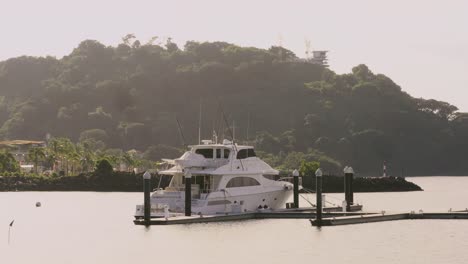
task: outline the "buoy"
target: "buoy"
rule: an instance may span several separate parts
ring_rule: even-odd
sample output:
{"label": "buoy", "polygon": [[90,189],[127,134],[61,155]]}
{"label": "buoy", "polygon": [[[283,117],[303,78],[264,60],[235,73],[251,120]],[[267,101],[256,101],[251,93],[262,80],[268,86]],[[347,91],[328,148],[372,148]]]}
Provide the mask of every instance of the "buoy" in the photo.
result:
{"label": "buoy", "polygon": [[36,202],[36,207],[41,207],[41,203],[40,202]]}

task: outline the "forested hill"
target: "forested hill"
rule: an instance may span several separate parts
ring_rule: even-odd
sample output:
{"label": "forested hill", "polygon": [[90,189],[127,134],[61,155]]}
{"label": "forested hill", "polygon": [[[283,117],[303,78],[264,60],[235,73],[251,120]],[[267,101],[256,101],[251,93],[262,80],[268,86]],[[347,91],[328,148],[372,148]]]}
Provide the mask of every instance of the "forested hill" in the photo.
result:
{"label": "forested hill", "polygon": [[129,35],[116,47],[108,47],[94,40],[83,41],[68,55],[60,59],[49,57],[19,57],[0,62],[0,137],[6,139],[29,139],[44,140],[47,133],[55,137],[68,137],[75,141],[91,141],[96,148],[112,148],[146,150],[150,147],[150,158],[160,158],[168,149],[165,145],[182,148],[182,137],[178,132],[176,118],[180,122],[186,144],[196,143],[198,136],[198,117],[201,104],[203,117],[202,138],[211,138],[213,129],[228,138],[229,134],[221,113],[224,112],[229,124],[235,121],[235,137],[241,142],[249,141],[269,163],[283,169],[297,168],[301,160],[317,160],[331,172],[339,172],[344,165],[352,165],[361,175],[380,175],[383,161],[387,161],[389,174],[400,175],[466,174],[468,170],[468,115],[456,112],[457,108],[445,102],[413,98],[385,75],[372,73],[365,65],[358,65],[348,74],[338,75],[326,68],[299,60],[293,52],[280,47],[265,49],[238,46],[223,42],[187,42],[182,49],[168,39],[166,44],[141,43]]}

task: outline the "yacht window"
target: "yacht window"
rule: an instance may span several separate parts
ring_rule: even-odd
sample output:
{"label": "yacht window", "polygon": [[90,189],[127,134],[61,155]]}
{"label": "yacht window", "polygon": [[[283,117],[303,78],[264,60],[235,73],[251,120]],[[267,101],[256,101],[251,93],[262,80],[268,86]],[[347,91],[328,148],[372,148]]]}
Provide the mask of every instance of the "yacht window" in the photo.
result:
{"label": "yacht window", "polygon": [[279,176],[277,175],[263,175],[264,178],[271,180],[278,180],[279,178]]}
{"label": "yacht window", "polygon": [[243,159],[251,157],[256,157],[256,155],[254,151],[254,149],[241,149],[243,150],[239,150],[237,154],[237,159]]}
{"label": "yacht window", "polygon": [[207,149],[196,149],[195,152],[197,154],[203,155],[206,158],[213,158],[213,149],[209,148]]}
{"label": "yacht window", "polygon": [[223,156],[224,154],[224,159],[228,159],[229,158],[230,150],[228,149],[224,149],[224,153]]}
{"label": "yacht window", "polygon": [[248,157],[256,157],[256,155],[254,151],[254,149],[248,149]]}
{"label": "yacht window", "polygon": [[221,149],[216,149],[216,158],[219,159],[221,158]]}
{"label": "yacht window", "polygon": [[239,150],[237,154],[237,159],[243,159],[247,158],[247,149],[241,149],[243,150]]}
{"label": "yacht window", "polygon": [[227,183],[226,188],[242,187],[251,186],[255,186],[260,185],[260,184],[256,179],[248,177],[235,177],[237,178],[233,178]]}

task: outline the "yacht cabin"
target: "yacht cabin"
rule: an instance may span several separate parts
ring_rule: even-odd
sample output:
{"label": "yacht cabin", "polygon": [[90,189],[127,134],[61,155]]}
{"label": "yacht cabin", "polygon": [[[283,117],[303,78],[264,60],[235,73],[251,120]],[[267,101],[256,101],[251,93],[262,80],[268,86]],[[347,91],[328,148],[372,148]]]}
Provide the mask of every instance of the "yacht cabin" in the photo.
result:
{"label": "yacht cabin", "polygon": [[172,180],[164,192],[180,192],[184,190],[185,186],[185,173],[189,170],[191,174],[192,188],[192,195],[194,199],[205,199],[209,193],[233,188],[246,187],[260,187],[262,184],[262,178],[267,179],[271,179],[273,175],[277,175],[278,171],[275,170],[258,158],[257,159],[253,146],[247,146],[235,145],[230,141],[224,139],[223,144],[215,144],[210,140],[203,140],[201,145],[197,145],[189,146],[190,150],[183,154],[181,158],[175,159],[173,163],[175,166],[168,170],[160,171],[159,174],[166,175],[172,175]]}

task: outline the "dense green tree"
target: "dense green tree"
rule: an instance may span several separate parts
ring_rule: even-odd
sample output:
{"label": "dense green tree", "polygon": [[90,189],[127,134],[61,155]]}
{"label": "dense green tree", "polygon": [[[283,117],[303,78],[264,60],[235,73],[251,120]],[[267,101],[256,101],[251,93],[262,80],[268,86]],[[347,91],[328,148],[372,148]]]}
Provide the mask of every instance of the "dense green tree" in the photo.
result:
{"label": "dense green tree", "polygon": [[[387,76],[373,72],[365,65],[357,65],[350,73],[337,74],[327,68],[300,59],[290,50],[277,46],[266,49],[239,46],[224,42],[202,42],[188,41],[180,49],[170,38],[165,41],[155,38],[146,43],[139,41],[134,34],[127,34],[117,47],[107,46],[94,40],[84,40],[69,54],[60,59],[49,57],[19,57],[0,62],[0,139],[43,139],[47,133],[57,137],[48,144],[46,165],[67,173],[92,170],[97,158],[110,158],[115,165],[124,160],[124,153],[134,149],[152,160],[179,155],[175,148],[182,146],[175,117],[180,121],[187,145],[198,141],[198,118],[201,100],[202,104],[202,138],[211,138],[215,129],[220,139],[231,137],[228,127],[235,121],[236,142],[255,144],[261,156],[278,168],[286,171],[300,165],[301,160],[319,162],[323,168],[331,173],[341,173],[342,165],[350,165],[363,175],[380,175],[383,161],[387,161],[389,174],[461,174],[468,170],[468,165],[463,159],[468,153],[468,117],[451,104],[431,99],[413,98]],[[122,150],[122,154],[106,153],[105,147]],[[136,166],[127,156],[129,167]]]}
{"label": "dense green tree", "polygon": [[91,130],[87,130],[80,133],[79,141],[82,142],[89,140],[100,141],[104,143],[108,141],[108,137],[107,132],[101,129],[89,129]]}
{"label": "dense green tree", "polygon": [[308,162],[303,160],[301,163],[299,170],[300,174],[300,176],[306,177],[310,177],[315,176],[315,174],[316,170],[320,167],[320,163],[315,161],[310,161]]}
{"label": "dense green tree", "polygon": [[112,176],[113,172],[113,168],[110,162],[106,159],[102,159],[97,162],[96,167],[94,171],[94,175],[99,178],[103,180],[109,180]]}
{"label": "dense green tree", "polygon": [[0,152],[0,172],[15,172],[19,171],[19,163],[17,162],[12,154],[4,150],[3,150],[1,151]]}
{"label": "dense green tree", "polygon": [[149,146],[143,154],[143,157],[148,160],[158,161],[162,159],[174,159],[179,157],[182,155],[182,151],[180,149],[173,147],[165,145],[158,145],[154,146]]}

